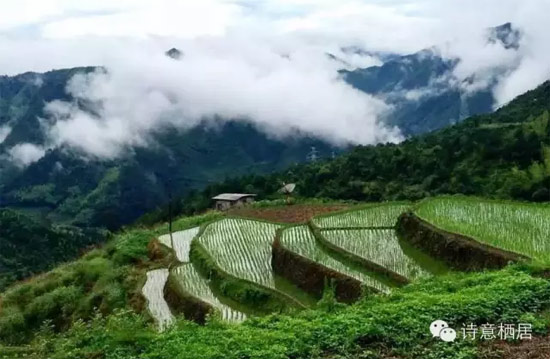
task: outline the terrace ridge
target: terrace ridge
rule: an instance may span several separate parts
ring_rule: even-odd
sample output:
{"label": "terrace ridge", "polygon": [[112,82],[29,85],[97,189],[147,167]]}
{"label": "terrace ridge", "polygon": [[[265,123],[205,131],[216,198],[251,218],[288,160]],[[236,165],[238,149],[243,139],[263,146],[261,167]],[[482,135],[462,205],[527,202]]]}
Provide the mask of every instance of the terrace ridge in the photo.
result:
{"label": "terrace ridge", "polygon": [[396,229],[399,235],[415,247],[428,253],[434,257],[443,260],[451,267],[458,270],[471,271],[487,269],[499,269],[506,266],[511,262],[521,262],[531,259],[528,257],[520,254],[495,247],[478,241],[473,238],[457,233],[450,232],[442,229],[422,219],[411,211],[400,215]]}
{"label": "terrace ridge", "polygon": [[280,228],[276,233],[275,239],[272,246],[272,267],[275,272],[292,282],[305,291],[317,296],[321,297],[327,285],[333,285],[336,298],[339,302],[350,303],[357,301],[363,295],[364,287],[368,288],[369,292],[378,292],[373,288],[365,286],[360,281],[345,274],[327,267],[287,248],[281,242],[281,236],[282,232],[296,226],[292,226],[284,228]]}
{"label": "terrace ridge", "polygon": [[311,220],[308,225],[318,244],[326,250],[336,256],[342,257],[358,266],[385,276],[397,284],[404,285],[411,283],[409,279],[383,266],[358,255],[329,241],[322,233],[323,231],[338,230],[343,230],[347,231],[358,230],[395,229],[395,227],[364,227],[342,228],[337,228],[323,229],[318,227]]}
{"label": "terrace ridge", "polygon": [[[238,302],[243,302],[243,298],[226,290],[224,291],[221,284],[225,282],[224,288],[229,288],[228,282],[239,288],[239,284],[247,287],[246,293],[253,296],[257,299],[263,298],[263,301],[288,303],[297,308],[304,309],[308,307],[296,299],[276,289],[270,288],[259,283],[254,282],[244,278],[238,277],[221,268],[208,251],[198,240],[193,240],[191,246],[190,258],[192,263],[196,266],[197,270],[201,272],[213,281],[218,283],[223,294]],[[202,227],[196,238],[200,238],[207,226],[217,222],[217,220]],[[267,221],[257,221],[259,222],[272,223]],[[232,219],[230,216],[225,219]],[[242,219],[240,218],[232,218],[235,219]]]}

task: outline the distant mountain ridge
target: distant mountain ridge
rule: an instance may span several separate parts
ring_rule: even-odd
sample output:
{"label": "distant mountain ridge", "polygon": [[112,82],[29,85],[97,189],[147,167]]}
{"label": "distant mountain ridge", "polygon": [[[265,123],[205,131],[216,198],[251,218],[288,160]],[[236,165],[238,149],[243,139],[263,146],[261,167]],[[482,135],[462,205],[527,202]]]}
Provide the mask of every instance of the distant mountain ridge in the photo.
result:
{"label": "distant mountain ridge", "polygon": [[[381,98],[388,103],[394,106],[394,110],[384,119],[388,124],[397,126],[407,136],[429,132],[458,122],[470,116],[485,113],[492,112],[494,106],[493,89],[495,83],[489,83],[486,87],[470,92],[461,89],[453,75],[453,71],[459,63],[460,59],[447,59],[443,57],[437,47],[429,48],[413,54],[402,56],[391,56],[385,55],[386,60],[382,65],[360,69],[340,71],[346,82],[362,91]],[[487,30],[487,42],[500,44],[509,51],[515,51],[520,47],[521,33],[511,25],[507,23]],[[465,81],[474,81],[473,77]]]}
{"label": "distant mountain ridge", "polygon": [[265,176],[241,177],[207,187],[204,192],[185,199],[183,213],[192,213],[203,208],[204,199],[214,193],[237,191],[241,188],[249,188],[264,198],[278,198],[278,188],[275,184],[285,181],[296,183],[295,195],[310,198],[342,199],[372,202],[406,200],[420,200],[429,196],[458,194],[497,198],[550,203],[550,81],[546,81],[535,89],[519,96],[495,112],[471,117],[462,122],[443,129],[408,139],[398,144],[381,144],[374,146],[358,146],[333,159],[294,166],[284,171]]}

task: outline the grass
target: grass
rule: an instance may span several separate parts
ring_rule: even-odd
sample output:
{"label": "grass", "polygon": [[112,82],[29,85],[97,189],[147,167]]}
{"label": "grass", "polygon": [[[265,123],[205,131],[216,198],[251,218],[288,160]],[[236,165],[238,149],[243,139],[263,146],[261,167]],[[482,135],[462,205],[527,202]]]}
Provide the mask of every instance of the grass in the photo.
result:
{"label": "grass", "polygon": [[[90,252],[79,260],[59,267],[49,272],[12,286],[0,295],[0,341],[7,343],[22,343],[31,339],[44,321],[50,321],[55,330],[64,330],[77,318],[88,319],[97,311],[106,314],[133,303],[140,307],[138,298],[141,298],[142,277],[150,264],[147,257],[147,244],[152,237],[148,231],[135,230],[119,234],[114,241],[102,248]],[[141,262],[140,267],[134,265]]]}
{"label": "grass", "polygon": [[[203,214],[194,216],[185,216],[178,218],[173,221],[172,228],[173,232],[184,230],[194,227],[200,226],[202,224],[214,221],[220,219],[224,217],[224,213],[222,212],[212,210]],[[165,223],[155,226],[154,231],[158,236],[163,235],[169,232],[169,227],[168,223]]]}
{"label": "grass", "polygon": [[[276,359],[295,358],[449,358],[478,359],[477,342],[458,340],[454,343],[443,343],[430,337],[428,324],[435,319],[445,319],[451,326],[459,328],[464,323],[531,323],[537,336],[547,335],[550,321],[547,314],[550,307],[550,282],[546,279],[534,277],[529,264],[512,266],[499,271],[476,273],[453,273],[439,277],[421,278],[403,288],[394,289],[388,296],[369,296],[353,306],[344,306],[325,300],[313,310],[306,310],[288,315],[270,315],[260,318],[250,318],[240,325],[232,325],[219,321],[215,315],[203,327],[187,321],[177,320],[174,328],[157,334],[145,314],[128,311],[137,279],[147,270],[154,268],[147,258],[146,244],[158,235],[152,231],[137,229],[117,235],[113,242],[73,263],[27,282],[12,287],[2,295],[0,311],[0,339],[3,343],[18,342],[32,330],[38,333],[28,347],[0,348],[0,357],[17,352],[32,358],[64,359],[69,358],[149,358],[237,359],[248,358]],[[256,254],[267,242],[269,254],[273,236],[267,237],[264,225],[278,227],[273,224],[225,218],[219,222],[244,221],[234,228],[235,223],[226,223],[213,231],[212,244],[216,253],[231,253],[232,258],[244,258],[240,250]],[[282,231],[281,240],[285,247],[328,267],[364,281],[368,278],[323,252],[306,226],[288,228]],[[463,221],[455,220],[462,225],[472,217],[483,224],[483,214],[493,213],[492,206],[498,207],[499,225],[506,228],[514,223],[500,207],[515,207],[514,216],[537,216],[531,209],[547,214],[547,206],[530,206],[514,203],[471,200],[459,206],[468,209],[478,203],[485,209],[479,212],[470,211]],[[205,298],[204,291],[210,289],[208,283],[195,272],[191,264],[185,264],[181,283]],[[535,223],[523,218],[528,224],[546,225],[542,219]],[[254,263],[256,257],[249,255],[243,262]],[[195,219],[185,219],[186,223],[197,225]],[[457,198],[448,205],[456,207]],[[522,228],[525,234],[532,228]],[[99,307],[95,317],[93,307]]]}
{"label": "grass", "polygon": [[323,230],[322,234],[326,240],[343,249],[367,260],[377,264],[403,276],[408,279],[414,279],[423,276],[428,276],[429,272],[425,271],[421,266],[403,252],[398,239],[393,229],[381,229],[367,230],[354,229],[350,230]]}
{"label": "grass", "polygon": [[190,295],[203,301],[209,304],[219,312],[222,320],[230,322],[240,322],[246,319],[246,314],[234,309],[227,305],[222,303],[212,291],[207,282],[195,269],[192,264],[184,264],[173,269],[171,275],[173,275],[181,289]]}
{"label": "grass", "polygon": [[[147,247],[150,241],[168,230],[168,225],[164,224],[154,229],[134,227],[118,233],[111,241],[100,248],[91,251],[76,261],[60,266],[53,270],[18,283],[11,286],[0,295],[0,344],[20,344],[30,341],[41,328],[42,323],[46,321],[56,331],[63,331],[80,320],[88,320],[98,313],[108,315],[114,311],[129,308],[141,313],[147,306],[142,296],[142,288],[145,282],[146,272],[170,264],[162,259],[155,262],[150,259]],[[174,230],[183,230],[222,217],[218,212],[210,212],[205,215],[179,218],[174,223]]]}
{"label": "grass", "polygon": [[391,202],[383,204],[370,204],[362,209],[353,209],[333,214],[320,216],[314,219],[314,224],[321,228],[339,228],[384,227],[394,227],[400,214],[406,211],[410,208],[410,204],[398,202]]}
{"label": "grass", "polygon": [[272,289],[277,289],[271,267],[271,247],[276,231],[280,226],[275,224],[250,220],[228,218],[209,224],[197,240],[208,252],[219,266],[228,273],[236,277],[245,279]]}
{"label": "grass", "polygon": [[550,206],[542,204],[531,204],[507,201],[486,200],[482,199],[456,196],[457,197],[440,197],[422,201],[416,210],[416,214],[425,220],[444,230],[459,233],[496,247],[526,255],[532,258],[550,264]]}
{"label": "grass", "polygon": [[33,347],[39,357],[54,359],[78,358],[219,359],[261,358],[266,359],[308,358],[374,358],[477,359],[479,342],[459,339],[452,343],[445,343],[431,337],[428,327],[434,319],[445,319],[451,327],[460,328],[465,322],[480,325],[487,323],[532,323],[534,336],[546,335],[549,322],[541,313],[550,307],[550,282],[533,276],[517,267],[511,267],[500,271],[449,275],[420,280],[416,283],[393,291],[391,295],[370,297],[352,306],[326,306],[290,315],[276,315],[251,319],[238,326],[211,321],[203,327],[186,321],[179,321],[173,329],[157,334],[144,321],[142,316],[120,311],[108,317],[99,317],[88,323],[77,323],[67,332],[61,335],[43,334]]}
{"label": "grass", "polygon": [[356,270],[324,252],[317,244],[315,238],[306,225],[287,228],[281,234],[281,244],[286,248],[300,255],[316,262],[326,267],[344,274],[356,279],[369,286],[383,292],[388,292],[390,288],[383,283],[359,270]]}

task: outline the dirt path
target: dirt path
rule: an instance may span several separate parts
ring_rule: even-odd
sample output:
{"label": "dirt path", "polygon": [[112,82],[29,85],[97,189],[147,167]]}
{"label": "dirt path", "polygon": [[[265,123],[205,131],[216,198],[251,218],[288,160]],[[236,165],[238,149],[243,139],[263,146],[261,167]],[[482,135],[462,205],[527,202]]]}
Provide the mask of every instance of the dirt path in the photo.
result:
{"label": "dirt path", "polygon": [[286,206],[259,208],[249,207],[234,209],[227,211],[229,215],[244,217],[254,219],[259,219],[284,223],[301,223],[306,222],[314,216],[322,214],[341,210],[349,208],[349,206],[341,204],[327,205],[305,205],[298,204]]}

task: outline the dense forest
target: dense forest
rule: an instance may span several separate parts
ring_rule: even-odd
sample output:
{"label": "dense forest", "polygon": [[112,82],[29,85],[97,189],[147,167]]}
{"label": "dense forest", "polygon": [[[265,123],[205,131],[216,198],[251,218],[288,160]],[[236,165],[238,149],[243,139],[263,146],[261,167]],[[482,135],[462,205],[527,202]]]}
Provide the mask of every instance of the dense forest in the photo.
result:
{"label": "dense forest", "polygon": [[19,212],[7,209],[0,209],[0,291],[14,281],[25,278],[48,269],[53,265],[73,258],[84,251],[88,247],[92,246],[104,241],[108,235],[107,231],[96,229],[85,229],[69,226],[52,226],[46,223],[41,223],[30,217],[24,215]]}
{"label": "dense forest", "polygon": [[[413,200],[440,194],[460,194],[533,201],[550,201],[550,132],[549,119],[550,99],[550,82],[546,82],[534,90],[528,92],[492,114],[475,116],[459,124],[428,134],[409,139],[399,144],[381,144],[374,146],[360,146],[336,158],[291,167],[284,171],[265,176],[253,175],[231,178],[222,183],[209,186],[203,191],[194,193],[174,205],[180,212],[189,214],[203,210],[211,205],[210,198],[220,192],[247,192],[256,193],[262,198],[275,198],[283,182],[296,182],[298,196],[364,201]],[[147,222],[166,216],[166,209],[158,209],[156,214],[143,219]]]}

